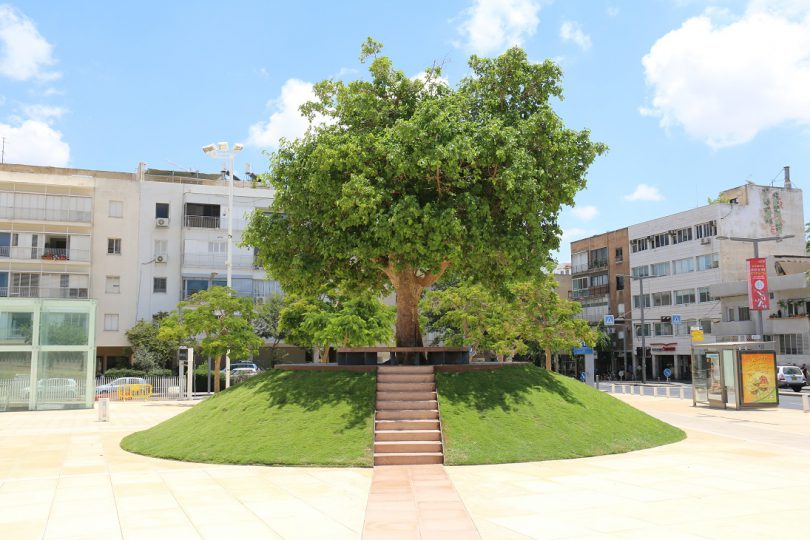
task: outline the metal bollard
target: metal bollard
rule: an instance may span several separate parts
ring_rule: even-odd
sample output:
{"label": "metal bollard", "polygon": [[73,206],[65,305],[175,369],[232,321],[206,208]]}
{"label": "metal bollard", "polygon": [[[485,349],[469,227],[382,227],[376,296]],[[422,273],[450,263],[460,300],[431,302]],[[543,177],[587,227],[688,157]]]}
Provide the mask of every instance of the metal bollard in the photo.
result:
{"label": "metal bollard", "polygon": [[653,397],[658,397],[658,388],[659,387],[655,386],[653,388]]}
{"label": "metal bollard", "polygon": [[105,397],[98,400],[98,421],[103,422],[109,422],[109,398]]}
{"label": "metal bollard", "polygon": [[802,404],[803,412],[807,413],[810,412],[810,394],[803,394],[801,395],[802,399]]}
{"label": "metal bollard", "polygon": [[683,385],[682,387],[681,385],[679,395],[680,393],[680,399],[685,399],[685,393]]}
{"label": "metal bollard", "polygon": [[611,384],[610,386],[611,390],[610,391],[611,393],[615,393],[615,384]]}
{"label": "metal bollard", "polygon": [[666,397],[669,398],[671,397],[671,387],[666,387]]}

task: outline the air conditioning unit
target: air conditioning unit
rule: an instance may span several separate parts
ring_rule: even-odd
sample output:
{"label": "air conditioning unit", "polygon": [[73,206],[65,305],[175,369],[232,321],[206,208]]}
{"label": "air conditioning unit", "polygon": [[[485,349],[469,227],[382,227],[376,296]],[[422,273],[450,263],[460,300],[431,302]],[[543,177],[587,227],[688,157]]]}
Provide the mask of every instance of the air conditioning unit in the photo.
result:
{"label": "air conditioning unit", "polygon": [[701,240],[701,244],[706,245],[712,244],[711,243],[711,239],[709,238],[702,238]]}
{"label": "air conditioning unit", "polygon": [[164,254],[160,254],[162,255],[156,255],[155,258],[155,262],[158,263],[166,263],[168,260],[168,256]]}
{"label": "air conditioning unit", "polygon": [[165,228],[169,226],[169,218],[156,218],[156,227],[161,228]]}

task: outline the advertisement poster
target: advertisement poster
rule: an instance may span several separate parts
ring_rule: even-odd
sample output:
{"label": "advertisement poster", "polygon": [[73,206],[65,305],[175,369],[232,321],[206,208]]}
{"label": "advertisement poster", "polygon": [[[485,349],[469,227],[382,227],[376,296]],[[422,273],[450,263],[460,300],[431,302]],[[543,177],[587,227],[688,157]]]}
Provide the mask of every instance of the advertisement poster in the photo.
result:
{"label": "advertisement poster", "polygon": [[740,369],[742,388],[742,405],[766,404],[777,404],[777,383],[775,378],[776,364],[775,354],[771,352],[743,352],[740,356]]}
{"label": "advertisement poster", "polygon": [[748,278],[748,289],[749,309],[753,311],[769,310],[769,299],[767,279],[767,267],[765,258],[752,258],[747,260]]}

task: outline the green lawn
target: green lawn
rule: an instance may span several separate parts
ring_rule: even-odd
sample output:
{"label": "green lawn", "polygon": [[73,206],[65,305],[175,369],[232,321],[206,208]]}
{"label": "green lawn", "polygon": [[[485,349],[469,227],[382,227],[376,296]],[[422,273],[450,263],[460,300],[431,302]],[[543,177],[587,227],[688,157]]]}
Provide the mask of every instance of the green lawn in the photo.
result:
{"label": "green lawn", "polygon": [[374,373],[270,370],[231,388],[148,430],[132,434],[124,438],[121,445],[125,450],[150,456],[188,461],[219,463],[340,466],[370,466],[373,461],[373,424],[376,379]]}
{"label": "green lawn", "polygon": [[476,371],[461,373],[436,373],[445,448],[445,463],[453,465],[536,461],[582,457],[626,452],[676,442],[685,438],[685,433],[579,381],[529,365],[504,367],[496,370]]}

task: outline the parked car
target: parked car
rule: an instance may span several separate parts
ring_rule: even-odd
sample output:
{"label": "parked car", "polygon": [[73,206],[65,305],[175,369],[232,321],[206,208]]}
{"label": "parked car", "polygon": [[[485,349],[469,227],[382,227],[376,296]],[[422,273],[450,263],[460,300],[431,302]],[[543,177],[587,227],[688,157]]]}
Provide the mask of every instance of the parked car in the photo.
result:
{"label": "parked car", "polygon": [[807,382],[799,367],[795,366],[777,366],[777,377],[778,387],[783,388],[790,387],[796,392],[800,392]]}
{"label": "parked car", "polygon": [[[252,370],[252,374],[257,374],[260,370],[258,365],[252,362],[235,362],[230,365],[232,376],[238,370],[244,369],[248,369]],[[223,367],[221,370],[221,374],[224,375],[227,370]]]}
{"label": "parked car", "polygon": [[[78,399],[78,386],[75,380],[67,378],[49,378],[47,379],[40,379],[37,383],[37,393],[39,398],[48,400],[59,399]],[[30,394],[30,386],[22,388],[22,399],[28,399]]]}
{"label": "parked car", "polygon": [[122,377],[114,380],[109,383],[102,385],[96,387],[96,395],[108,394],[117,392],[120,386],[127,385],[148,384],[146,379],[138,377]]}
{"label": "parked car", "polygon": [[258,370],[256,368],[246,367],[238,367],[231,370],[231,377],[244,376],[251,376],[257,374]]}

